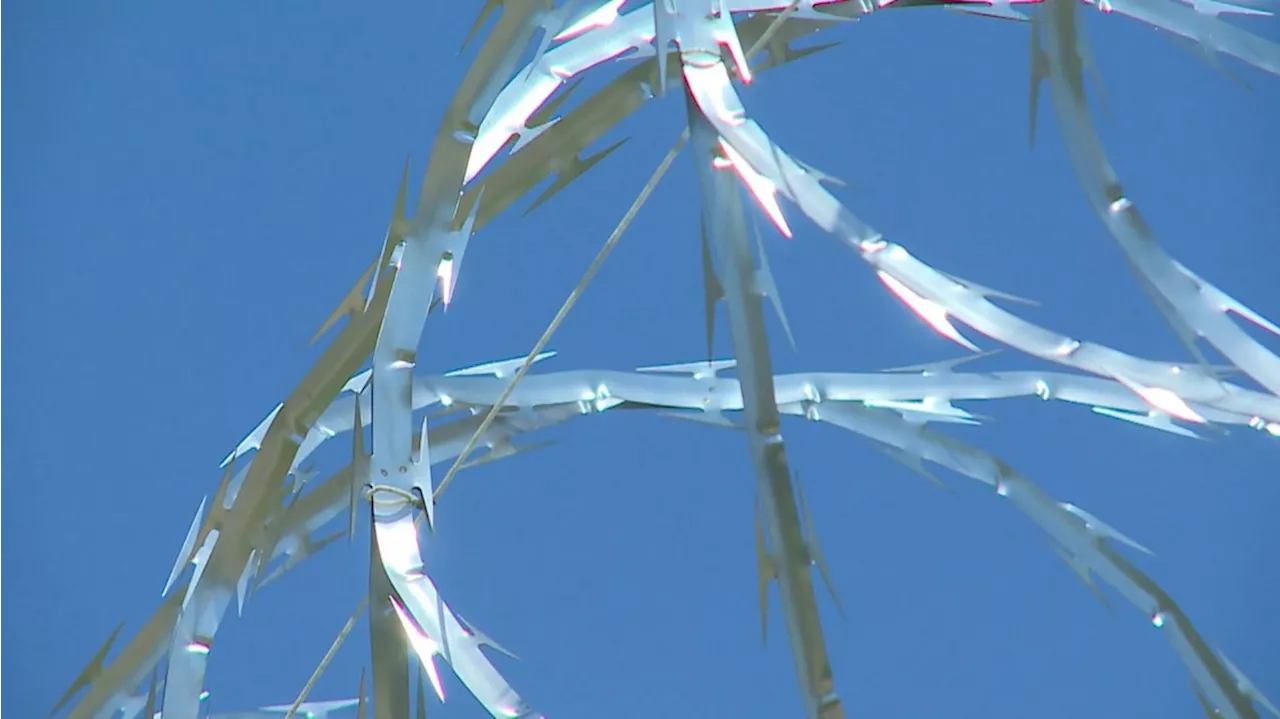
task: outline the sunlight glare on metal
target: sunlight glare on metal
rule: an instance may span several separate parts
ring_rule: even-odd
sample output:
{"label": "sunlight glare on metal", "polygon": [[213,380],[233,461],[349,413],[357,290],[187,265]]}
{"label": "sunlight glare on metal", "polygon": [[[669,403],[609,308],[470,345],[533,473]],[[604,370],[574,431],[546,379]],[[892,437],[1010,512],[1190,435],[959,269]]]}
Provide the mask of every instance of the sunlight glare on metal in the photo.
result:
{"label": "sunlight glare on metal", "polygon": [[1156,409],[1169,415],[1192,423],[1205,424],[1206,420],[1192,409],[1182,398],[1170,390],[1162,388],[1137,386],[1136,391],[1146,402]]}
{"label": "sunlight glare on metal", "polygon": [[1132,207],[1133,203],[1127,198],[1121,197],[1111,202],[1107,210],[1112,214],[1118,214]]}
{"label": "sunlight glare on metal", "polygon": [[888,242],[880,237],[872,239],[864,240],[859,243],[859,249],[865,254],[869,255],[878,253],[884,250],[888,247]]}
{"label": "sunlight glare on metal", "polygon": [[440,284],[442,298],[442,302],[446,309],[451,305],[453,297],[454,287],[454,263],[452,253],[446,252],[437,267],[437,278]]}
{"label": "sunlight glare on metal", "polygon": [[1269,422],[1260,417],[1255,416],[1249,419],[1248,426],[1253,429],[1264,432],[1273,436],[1280,437],[1280,422]]}
{"label": "sunlight glare on metal", "polygon": [[720,170],[732,167],[774,225],[786,238],[791,239],[793,234],[786,221],[777,199],[777,188],[774,182],[765,177],[754,169],[738,151],[722,138],[718,141],[725,157],[713,159],[713,167]]}
{"label": "sunlight glare on metal", "polygon": [[916,293],[891,275],[882,270],[876,272],[880,280],[915,313],[939,334],[972,351],[979,351],[977,346],[964,337],[949,320],[947,310],[939,304]]}
{"label": "sunlight glare on metal", "polygon": [[445,695],[440,675],[434,661],[435,655],[440,652],[440,646],[437,641],[423,633],[398,600],[392,597],[391,603],[405,635],[412,649],[419,659],[422,670],[426,672],[440,702],[445,702]]}
{"label": "sunlight glare on metal", "polygon": [[619,10],[626,0],[609,0],[604,5],[592,11],[564,29],[553,38],[556,42],[568,40],[594,29],[610,27],[619,19]]}

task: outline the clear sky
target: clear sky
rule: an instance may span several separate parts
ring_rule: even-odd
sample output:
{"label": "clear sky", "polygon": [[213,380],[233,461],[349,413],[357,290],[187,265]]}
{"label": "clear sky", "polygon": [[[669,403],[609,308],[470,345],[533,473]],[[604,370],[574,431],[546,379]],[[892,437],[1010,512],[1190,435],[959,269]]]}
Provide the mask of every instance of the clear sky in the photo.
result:
{"label": "clear sky", "polygon": [[[42,717],[116,623],[127,618],[122,643],[151,613],[196,506],[219,482],[218,462],[293,386],[318,354],[306,342],[379,249],[406,154],[419,178],[440,116],[470,57],[456,53],[480,3],[189,2],[12,2],[3,36],[3,80],[10,93],[4,323],[10,330],[4,521],[9,717]],[[768,647],[758,633],[752,529],[753,477],[742,435],[633,412],[582,418],[546,434],[557,446],[467,472],[441,504],[428,567],[459,613],[522,657],[495,661],[535,707],[553,717],[797,716],[798,694],[774,593]],[[936,268],[1043,303],[1020,311],[1034,322],[1159,360],[1185,357],[1076,186],[1045,97],[1036,150],[1027,146],[1027,27],[931,10],[900,10],[825,32],[840,48],[760,76],[743,97],[760,121],[793,155],[851,183],[838,194],[858,213]],[[941,492],[840,429],[797,422],[785,429],[847,616],[820,598],[838,688],[851,717],[1199,717],[1186,673],[1161,635],[1116,594],[1107,612],[1052,553],[1036,527],[982,485],[944,474],[954,492]],[[1059,499],[1078,503],[1157,552],[1135,561],[1177,598],[1199,628],[1275,699],[1280,700],[1280,444],[1246,429],[1200,443],[1094,416],[1087,408],[1028,400],[969,405],[991,423],[944,430],[999,454]],[[1279,80],[1224,60],[1254,85],[1250,93],[1151,29],[1121,16],[1086,14],[1112,115],[1099,124],[1118,172],[1173,256],[1272,319],[1280,319]],[[428,323],[421,366],[434,372],[526,353],[680,129],[685,110],[678,95],[652,103],[607,139],[633,138],[585,178],[525,219],[514,210],[474,238],[453,309]],[[703,357],[695,171],[682,156],[552,344],[561,354],[540,369],[627,368]],[[792,353],[771,317],[777,370],[865,371],[962,355],[902,308],[859,260],[790,210],[795,239],[766,238],[800,352]],[[259,594],[221,629],[208,676],[215,711],[291,701],[364,591],[367,527]],[[316,690],[315,698],[353,696],[369,649],[363,621]],[[483,715],[450,675],[447,718]],[[1008,351],[974,368],[1018,369],[1044,366]],[[342,447],[321,456],[323,469],[341,466]],[[1276,39],[1276,22],[1246,25]],[[722,318],[717,352],[731,353]]]}

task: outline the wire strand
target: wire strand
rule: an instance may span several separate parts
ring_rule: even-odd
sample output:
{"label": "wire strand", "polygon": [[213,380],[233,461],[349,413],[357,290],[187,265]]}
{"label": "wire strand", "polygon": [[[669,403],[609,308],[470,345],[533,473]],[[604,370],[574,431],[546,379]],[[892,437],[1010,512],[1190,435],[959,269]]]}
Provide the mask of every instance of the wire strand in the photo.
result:
{"label": "wire strand", "polygon": [[[564,302],[497,401],[490,408],[482,421],[433,493],[430,501],[437,501],[462,467],[480,439],[488,429],[520,380],[527,374],[537,355],[541,353],[646,202],[689,138],[691,130],[686,126],[594,258],[577,285]],[[301,691],[284,719],[292,719],[353,629],[359,615],[368,603],[369,597],[366,593]],[[777,33],[799,6],[799,0],[793,0],[791,4],[775,18],[747,52],[748,61],[754,58]],[[418,517],[419,522],[425,515],[424,511]]]}
{"label": "wire strand", "polygon": [[433,501],[438,500],[488,429],[520,380],[527,374],[537,355],[542,352],[625,232],[671,165],[689,137],[687,131],[680,136],[654,172],[631,206],[605,242],[580,280],[561,306],[496,402],[489,409],[484,418],[433,493]]}
{"label": "wire strand", "polygon": [[[485,416],[434,491],[432,501],[438,501],[496,418],[501,409],[560,326],[652,193],[690,136],[690,129],[686,127],[605,242],[576,286],[566,299],[494,404],[490,406]],[[799,0],[794,1],[773,20],[766,30],[753,44],[747,54],[749,61],[769,42],[799,5]]]}
{"label": "wire strand", "polygon": [[353,629],[360,614],[365,608],[369,600],[369,596],[367,593],[361,600],[302,689],[283,719],[293,719],[323,673],[336,655],[339,649]]}

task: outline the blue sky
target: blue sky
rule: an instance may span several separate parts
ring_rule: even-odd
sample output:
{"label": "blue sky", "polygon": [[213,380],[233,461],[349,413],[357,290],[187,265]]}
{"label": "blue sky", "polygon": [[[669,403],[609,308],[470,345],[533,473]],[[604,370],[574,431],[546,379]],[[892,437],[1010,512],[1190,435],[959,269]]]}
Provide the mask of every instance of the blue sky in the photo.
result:
{"label": "blue sky", "polygon": [[[419,177],[440,116],[469,59],[456,51],[476,12],[467,3],[388,2],[55,2],[11,5],[2,54],[10,100],[4,323],[10,328],[10,410],[3,427],[11,500],[3,511],[11,661],[3,670],[12,716],[42,716],[120,619],[131,635],[152,611],[194,509],[219,481],[218,460],[291,389],[318,353],[306,342],[378,250],[406,153]],[[793,716],[799,703],[775,597],[767,648],[758,633],[752,536],[753,478],[742,436],[632,412],[583,418],[547,434],[558,446],[468,472],[441,504],[428,566],[459,612],[523,658],[497,661],[519,690],[548,716]],[[842,47],[761,76],[743,97],[762,124],[794,155],[852,183],[839,194],[858,213],[936,268],[1042,302],[1024,317],[1154,359],[1185,356],[1076,187],[1045,98],[1036,150],[1026,147],[1027,28],[930,10],[904,10],[827,31]],[[1164,639],[1114,593],[1112,613],[1096,603],[1023,516],[968,479],[946,476],[955,492],[941,492],[839,429],[796,422],[786,435],[848,616],[820,597],[837,685],[850,716],[1199,717],[1185,672]],[[1244,429],[1206,444],[1123,425],[1075,407],[1028,400],[975,405],[992,423],[947,431],[999,454],[1059,499],[1080,504],[1157,552],[1137,562],[1178,599],[1202,632],[1274,698],[1280,695],[1280,521],[1276,442]],[[1117,170],[1170,252],[1199,274],[1270,317],[1280,317],[1278,82],[1246,68],[1249,93],[1155,32],[1123,17],[1086,14],[1113,117],[1099,123]],[[474,239],[453,308],[427,325],[423,366],[437,371],[526,353],[682,126],[679,95],[651,104],[608,137],[633,139],[581,181],[527,217],[510,211]],[[695,177],[688,155],[679,160],[552,344],[561,354],[541,368],[628,367],[699,359],[703,351]],[[793,354],[772,324],[777,371],[862,371],[953,357],[962,352],[909,315],[854,256],[791,212],[796,239],[768,238],[771,260],[800,349]],[[288,701],[302,685],[364,590],[367,529],[266,589],[221,630],[208,677],[215,711]],[[363,622],[315,691],[317,699],[353,695],[369,650]],[[483,714],[450,677],[448,718]],[[1039,363],[1008,351],[974,368],[1033,368]],[[1247,26],[1276,39],[1274,21]],[[730,353],[722,319],[717,350]]]}

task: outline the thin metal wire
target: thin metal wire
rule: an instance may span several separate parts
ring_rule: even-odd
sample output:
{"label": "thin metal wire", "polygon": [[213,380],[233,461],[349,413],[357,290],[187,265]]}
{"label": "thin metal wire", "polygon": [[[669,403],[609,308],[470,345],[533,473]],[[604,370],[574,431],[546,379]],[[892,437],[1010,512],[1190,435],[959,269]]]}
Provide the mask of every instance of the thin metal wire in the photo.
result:
{"label": "thin metal wire", "polygon": [[[599,251],[577,285],[564,302],[497,401],[491,406],[481,423],[433,493],[430,501],[437,501],[466,461],[480,439],[488,429],[520,380],[526,375],[536,358],[543,350],[639,212],[690,137],[690,129],[686,126]],[[292,719],[353,628],[358,617],[370,600],[367,593],[361,601],[301,691],[284,719]],[[748,62],[758,54],[799,6],[799,0],[794,1],[777,16],[747,52]],[[417,517],[420,522],[425,512]]]}
{"label": "thin metal wire", "polygon": [[361,600],[302,689],[283,719],[293,719],[323,673],[336,655],[339,649],[353,629],[360,614],[365,608],[369,600],[368,593]]}
{"label": "thin metal wire", "polygon": [[497,400],[489,409],[484,418],[433,493],[432,501],[437,501],[492,423],[520,380],[525,376],[532,365],[536,356],[542,352],[625,232],[687,141],[689,134],[687,129],[673,145],[621,220],[607,239],[578,283],[569,295]]}
{"label": "thin metal wire", "polygon": [[[599,251],[577,285],[566,299],[495,403],[491,405],[484,418],[433,493],[432,501],[437,501],[453,480],[516,387],[526,374],[583,293],[605,260],[612,251],[690,137],[690,129],[686,127]],[[775,18],[763,34],[753,44],[747,54],[748,62],[769,42],[799,5],[799,0],[794,1]]]}

